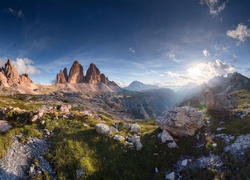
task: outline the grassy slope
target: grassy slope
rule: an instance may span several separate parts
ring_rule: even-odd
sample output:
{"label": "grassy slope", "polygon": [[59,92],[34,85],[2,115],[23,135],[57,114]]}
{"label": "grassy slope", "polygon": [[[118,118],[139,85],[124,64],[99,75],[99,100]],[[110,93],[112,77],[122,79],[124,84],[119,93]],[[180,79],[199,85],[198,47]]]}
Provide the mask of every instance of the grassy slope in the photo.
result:
{"label": "grassy slope", "polygon": [[[119,123],[119,134],[125,137],[133,135],[129,131],[121,128],[125,123],[113,119],[107,114],[102,114],[100,120],[90,118],[86,116],[79,115],[77,111],[74,111],[75,116],[70,119],[59,118],[58,120],[52,120],[54,115],[48,115],[43,118],[46,122],[44,126],[39,123],[34,124],[30,124],[22,120],[17,123],[15,112],[9,115],[9,120],[14,128],[6,133],[0,134],[0,147],[1,151],[0,156],[3,156],[6,152],[7,147],[11,144],[11,137],[16,134],[23,133],[25,137],[21,140],[24,141],[26,137],[33,136],[41,137],[41,133],[38,131],[38,127],[53,130],[53,135],[50,137],[51,147],[50,153],[46,157],[52,164],[57,173],[58,179],[76,179],[76,169],[82,168],[87,173],[81,177],[84,179],[163,179],[166,172],[171,170],[178,159],[182,156],[198,157],[202,155],[207,155],[211,152],[222,156],[225,164],[229,168],[216,177],[228,179],[235,178],[242,178],[250,176],[249,161],[250,157],[250,153],[246,152],[246,159],[243,161],[239,161],[229,154],[223,153],[223,149],[226,145],[221,141],[216,148],[212,146],[214,140],[208,139],[204,136],[206,126],[199,130],[200,136],[199,142],[195,137],[184,137],[178,139],[178,149],[169,149],[166,144],[162,144],[156,136],[160,131],[156,125],[154,120],[148,121],[138,121],[142,128],[140,135],[143,148],[140,152],[133,149],[129,149],[124,143],[116,141],[110,135],[98,135],[94,128],[96,123],[104,122],[109,125],[115,123]],[[205,120],[211,121],[211,133],[214,133],[221,123],[224,122],[222,126],[226,128],[221,132],[236,135],[250,133],[250,118],[249,116],[241,120],[231,118],[227,119],[218,118],[207,115]],[[8,106],[19,107],[23,109],[34,109],[42,105],[38,103],[36,107],[32,107],[30,104],[25,102],[26,96],[19,95],[15,97],[1,97],[1,103],[3,108]],[[183,173],[184,179],[196,179],[202,177],[205,179],[213,179],[216,173],[211,170],[196,170],[186,169]],[[249,102],[249,93],[246,91],[239,91],[239,95],[242,107],[243,109]],[[192,105],[198,107],[204,106],[202,100],[198,98]],[[198,148],[194,146],[205,141],[205,146]],[[157,166],[160,172],[156,174],[154,170]],[[28,113],[22,119],[28,118]],[[36,95],[32,98],[35,102]],[[240,170],[236,169],[240,167]]]}

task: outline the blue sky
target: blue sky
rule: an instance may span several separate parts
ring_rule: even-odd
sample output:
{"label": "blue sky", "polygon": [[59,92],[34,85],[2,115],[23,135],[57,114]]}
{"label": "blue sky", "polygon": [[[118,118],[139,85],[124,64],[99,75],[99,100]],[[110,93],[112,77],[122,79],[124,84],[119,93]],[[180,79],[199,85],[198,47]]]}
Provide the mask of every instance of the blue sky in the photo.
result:
{"label": "blue sky", "polygon": [[77,0],[73,1],[67,0],[8,0],[0,3],[0,66],[9,58],[13,61],[20,73],[28,73],[35,83],[49,84],[55,80],[56,74],[65,67],[70,68],[74,60],[78,60],[83,65],[85,73],[90,63],[95,63],[100,70],[112,80],[122,85],[128,84],[134,80],[138,80],[145,83],[171,87],[183,85],[189,82],[201,83],[216,75],[224,75],[231,72],[237,71],[249,77],[250,73],[250,0],[134,0]]}

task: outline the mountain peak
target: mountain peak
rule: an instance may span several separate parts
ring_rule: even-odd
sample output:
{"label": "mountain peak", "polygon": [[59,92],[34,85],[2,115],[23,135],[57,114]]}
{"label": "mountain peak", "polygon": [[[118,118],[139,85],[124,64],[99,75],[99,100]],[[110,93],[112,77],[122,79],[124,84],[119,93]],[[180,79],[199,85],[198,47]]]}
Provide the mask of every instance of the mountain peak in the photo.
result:
{"label": "mountain peak", "polygon": [[135,91],[140,91],[152,89],[158,89],[159,87],[155,85],[151,85],[145,84],[139,81],[135,81],[131,82],[129,86],[125,87],[126,90]]}

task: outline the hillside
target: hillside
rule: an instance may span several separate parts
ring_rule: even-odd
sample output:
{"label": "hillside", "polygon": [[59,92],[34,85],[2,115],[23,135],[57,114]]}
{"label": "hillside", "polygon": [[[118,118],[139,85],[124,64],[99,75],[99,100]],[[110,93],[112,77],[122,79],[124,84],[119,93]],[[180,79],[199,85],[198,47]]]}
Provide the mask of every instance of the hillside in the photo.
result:
{"label": "hillside", "polygon": [[[156,121],[160,114],[170,108],[168,115],[172,121],[177,113],[173,107],[178,97],[175,92],[169,89],[157,89],[140,92],[130,91],[121,91],[117,92],[93,90],[85,93],[77,91],[75,87],[84,88],[94,88],[93,84],[82,83],[70,84],[57,84],[46,88],[52,93],[39,95],[25,94],[1,95],[0,102],[0,137],[0,179],[48,179],[52,178],[63,179],[178,179],[245,179],[250,177],[250,149],[250,92],[248,87],[249,79],[239,74],[233,74],[219,83],[212,79],[207,85],[197,86],[195,96],[183,102],[178,106],[188,105],[200,109],[202,116],[202,127],[196,130],[194,135],[188,136],[176,136],[172,134],[172,140],[164,140],[164,132]],[[236,93],[239,100],[238,106],[231,111],[230,115],[220,116],[209,111],[203,98],[201,90],[207,88],[213,93]],[[96,129],[100,124],[108,129]],[[185,118],[185,114],[180,114],[177,119]],[[177,130],[182,126],[177,122],[178,127],[172,129]],[[57,86],[62,86],[60,90],[54,91]],[[64,88],[72,88],[65,91]],[[224,85],[222,89],[219,85]],[[191,108],[186,106],[186,110]]]}

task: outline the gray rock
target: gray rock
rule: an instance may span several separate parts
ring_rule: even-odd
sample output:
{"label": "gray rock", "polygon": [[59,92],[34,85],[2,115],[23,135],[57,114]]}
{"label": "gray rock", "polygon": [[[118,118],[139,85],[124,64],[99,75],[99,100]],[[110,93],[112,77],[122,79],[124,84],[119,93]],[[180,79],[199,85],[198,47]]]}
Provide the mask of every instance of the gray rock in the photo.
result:
{"label": "gray rock", "polygon": [[104,124],[96,124],[96,129],[97,133],[102,134],[110,134],[110,130],[108,125]]}
{"label": "gray rock", "polygon": [[165,130],[163,130],[160,137],[161,137],[162,144],[163,143],[165,143],[167,141],[174,141],[173,137]]}
{"label": "gray rock", "polygon": [[165,179],[172,180],[176,179],[175,178],[175,172],[170,172],[172,173],[166,174]]}
{"label": "gray rock", "polygon": [[181,164],[182,166],[186,166],[188,162],[188,161],[189,160],[186,159],[182,160]]}
{"label": "gray rock", "polygon": [[123,136],[119,135],[115,135],[114,138],[116,140],[121,142],[125,141],[125,138]]}
{"label": "gray rock", "polygon": [[156,123],[158,124],[161,129],[165,129],[171,134],[175,136],[193,136],[195,133],[197,129],[201,128],[204,124],[203,118],[203,114],[199,111],[192,107],[186,106],[184,107],[175,107],[163,112],[161,116],[160,116],[156,119]]}
{"label": "gray rock", "polygon": [[119,131],[114,127],[112,126],[109,128],[112,133],[119,133]]}
{"label": "gray rock", "polygon": [[132,124],[130,132],[137,133],[139,133],[141,129],[140,125],[137,123],[133,123],[135,124]]}

